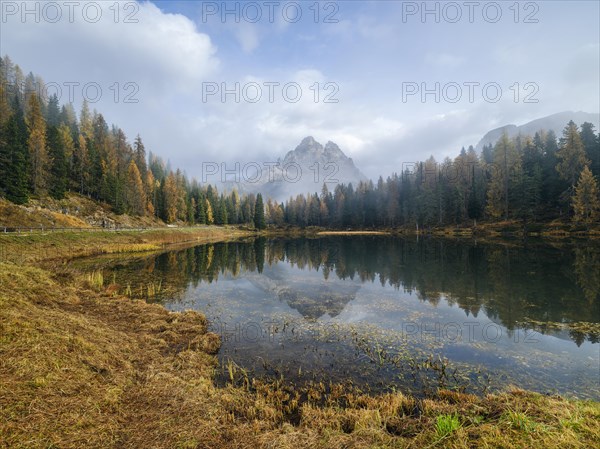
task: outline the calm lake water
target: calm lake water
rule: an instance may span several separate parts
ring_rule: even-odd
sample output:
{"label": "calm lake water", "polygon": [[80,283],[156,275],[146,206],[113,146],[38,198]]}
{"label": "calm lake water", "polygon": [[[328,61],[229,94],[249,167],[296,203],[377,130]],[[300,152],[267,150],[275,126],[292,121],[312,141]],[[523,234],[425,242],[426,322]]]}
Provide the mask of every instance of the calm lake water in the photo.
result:
{"label": "calm lake water", "polygon": [[479,393],[514,385],[544,393],[559,393],[574,397],[599,399],[600,348],[598,330],[600,319],[600,247],[585,242],[550,245],[537,242],[482,243],[439,239],[406,239],[378,236],[285,239],[260,239],[203,245],[146,257],[85,259],[77,263],[86,270],[103,270],[105,279],[121,285],[121,293],[163,304],[170,310],[194,309],[204,312],[211,322],[211,330],[222,335],[220,383],[229,380],[228,364],[246,369],[249,376],[286,379],[298,383],[309,381],[347,381],[371,391],[403,390],[422,395],[441,386]]}

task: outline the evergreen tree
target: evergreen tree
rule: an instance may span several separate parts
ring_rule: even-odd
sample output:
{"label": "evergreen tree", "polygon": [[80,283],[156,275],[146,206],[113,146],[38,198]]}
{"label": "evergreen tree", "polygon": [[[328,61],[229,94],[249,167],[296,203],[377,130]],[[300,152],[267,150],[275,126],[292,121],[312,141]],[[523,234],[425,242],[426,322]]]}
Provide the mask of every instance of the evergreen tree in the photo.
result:
{"label": "evergreen tree", "polygon": [[266,228],[265,214],[263,200],[260,192],[256,197],[255,209],[254,216],[254,225],[256,229],[261,230]]}
{"label": "evergreen tree", "polygon": [[0,187],[4,192],[6,198],[16,204],[26,204],[29,198],[28,175],[29,171],[28,164],[29,153],[28,148],[27,126],[24,119],[22,109],[19,105],[18,99],[15,99],[15,104],[14,111],[10,116],[4,126],[0,138],[0,177]]}
{"label": "evergreen tree", "polygon": [[84,138],[88,139],[92,139],[94,135],[94,129],[92,121],[92,118],[87,101],[84,99],[81,110],[80,115],[79,124],[80,131]]}
{"label": "evergreen tree", "polygon": [[79,132],[79,129],[77,121],[77,117],[72,103],[69,103],[62,106],[59,118],[59,123],[67,125],[70,128],[72,136],[75,140],[75,138]]}
{"label": "evergreen tree", "polygon": [[68,124],[62,122],[58,128],[58,142],[63,154],[65,166],[65,186],[69,191],[71,185],[70,180],[72,180],[75,175],[74,170],[74,164],[75,144],[74,144],[72,131]]}
{"label": "evergreen tree", "polygon": [[574,221],[589,224],[598,224],[600,217],[600,201],[598,189],[598,184],[592,173],[586,165],[581,173],[575,190],[575,194],[572,201],[572,205],[574,210]]}
{"label": "evergreen tree", "polygon": [[49,127],[53,126],[58,127],[60,123],[60,112],[59,101],[57,95],[53,94],[48,100],[48,104],[46,110],[46,122]]}
{"label": "evergreen tree", "polygon": [[595,176],[600,176],[600,135],[597,136],[594,132],[594,124],[585,121],[581,126],[580,136],[587,158],[590,162],[590,169]]}
{"label": "evergreen tree", "polygon": [[139,134],[138,134],[134,142],[134,159],[143,180],[146,176],[147,168],[145,147]]}
{"label": "evergreen tree", "polygon": [[73,182],[80,194],[89,194],[90,190],[89,185],[91,173],[91,163],[88,150],[88,142],[82,134],[79,134],[74,148],[73,161]]}
{"label": "evergreen tree", "polygon": [[488,194],[486,211],[490,217],[497,219],[504,216],[504,219],[508,219],[510,206],[511,193],[516,193],[511,197],[514,198],[519,192],[513,190],[521,173],[521,161],[514,144],[508,137],[505,132],[494,147],[493,156],[492,172]]}
{"label": "evergreen tree", "polygon": [[559,160],[556,169],[562,179],[568,182],[572,189],[575,185],[579,176],[585,166],[589,165],[577,126],[572,120],[563,131],[563,137],[561,140],[561,146],[557,154]]}
{"label": "evergreen tree", "polygon": [[514,190],[516,193],[515,203],[517,208],[517,216],[526,222],[531,219],[536,220],[540,208],[541,198],[542,174],[542,154],[539,148],[532,139],[526,138],[524,142],[522,161],[522,171],[521,175],[517,180],[517,184]]}
{"label": "evergreen tree", "polygon": [[547,216],[551,217],[556,215],[557,212],[561,212],[560,194],[568,188],[567,183],[559,177],[556,167],[558,163],[558,158],[557,156],[558,148],[556,136],[551,130],[546,133],[542,133],[537,141],[534,138],[534,143],[540,147],[543,155],[542,162],[542,173],[541,200]]}
{"label": "evergreen tree", "polygon": [[206,200],[203,195],[198,196],[197,205],[197,209],[195,221],[199,224],[207,224],[206,209]]}
{"label": "evergreen tree", "polygon": [[56,199],[63,199],[67,188],[67,165],[64,148],[61,142],[59,131],[56,126],[48,126],[46,131],[47,139],[47,149],[51,162],[49,185],[49,195]]}

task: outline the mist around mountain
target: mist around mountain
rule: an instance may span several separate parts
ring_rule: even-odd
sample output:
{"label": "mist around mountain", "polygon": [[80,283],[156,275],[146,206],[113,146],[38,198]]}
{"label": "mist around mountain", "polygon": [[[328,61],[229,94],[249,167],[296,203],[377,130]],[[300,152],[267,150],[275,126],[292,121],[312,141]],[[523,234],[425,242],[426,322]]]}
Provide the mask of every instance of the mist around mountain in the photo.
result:
{"label": "mist around mountain", "polygon": [[329,141],[323,146],[311,136],[306,136],[295,149],[288,152],[282,159],[278,158],[277,163],[262,169],[259,180],[250,179],[246,180],[242,179],[238,185],[227,185],[228,190],[235,186],[240,192],[249,193],[261,193],[267,197],[280,202],[300,194],[314,193],[322,190],[323,184],[327,184],[329,190],[333,190],[337,184],[352,184],[356,186],[360,181],[366,181],[367,177],[356,167],[352,159],[345,154],[336,143]]}
{"label": "mist around mountain", "polygon": [[[600,138],[597,133],[599,114],[559,113],[519,126],[512,125],[489,132],[483,139],[491,143],[499,135],[501,140],[481,153],[471,147],[438,163],[433,156],[416,164],[412,170],[403,170],[391,161],[377,183],[359,183],[368,179],[333,141],[322,145],[309,135],[277,162],[261,164],[266,167],[254,181],[244,179],[231,186],[200,183],[148,151],[139,134],[131,144],[118,124],[110,126],[101,112],[93,111],[85,100],[78,115],[71,103],[61,105],[56,93],[48,97],[26,89],[18,82],[20,70],[8,57],[0,59],[0,197],[22,208],[18,217],[27,217],[30,199],[43,207],[47,197],[60,203],[73,193],[107,207],[115,216],[126,215],[171,224],[246,225],[261,229],[268,225],[343,229],[406,228],[411,229],[518,220],[524,224],[557,220],[576,223],[580,226],[598,226],[600,214],[597,179],[600,174]],[[15,227],[14,213],[3,213],[15,208],[1,207],[0,222]],[[93,213],[91,222],[106,225],[107,218]],[[32,86],[41,77],[31,74],[26,78]],[[429,148],[417,146],[414,154],[427,154]],[[58,203],[63,214],[70,213],[68,204]],[[495,167],[514,167],[512,171],[490,169]],[[517,134],[528,135],[533,139],[519,139]],[[555,131],[535,135],[541,129]],[[79,220],[91,214],[76,215]],[[19,219],[21,227],[28,221]]]}
{"label": "mist around mountain", "polygon": [[485,145],[491,144],[493,145],[499,140],[503,133],[507,134],[510,139],[519,135],[526,136],[534,136],[536,132],[543,130],[548,131],[552,130],[556,136],[561,136],[565,126],[571,120],[577,124],[581,124],[587,122],[594,124],[595,128],[598,129],[600,124],[600,113],[589,113],[580,111],[576,112],[570,111],[564,111],[540,118],[534,120],[519,126],[513,124],[509,124],[492,130],[486,133],[476,146],[476,149],[479,153]]}

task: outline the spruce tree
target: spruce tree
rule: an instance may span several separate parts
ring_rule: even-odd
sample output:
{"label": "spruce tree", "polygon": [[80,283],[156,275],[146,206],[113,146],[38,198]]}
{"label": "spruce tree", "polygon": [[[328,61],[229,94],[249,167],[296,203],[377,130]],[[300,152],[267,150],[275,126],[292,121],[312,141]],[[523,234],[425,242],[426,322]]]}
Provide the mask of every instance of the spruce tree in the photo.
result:
{"label": "spruce tree", "polygon": [[4,142],[1,146],[2,150],[0,151],[5,159],[2,164],[3,169],[0,175],[2,175],[2,182],[5,190],[4,194],[8,200],[16,204],[24,204],[28,202],[29,196],[28,172],[29,154],[27,142],[27,127],[24,119],[22,110],[18,104],[18,100],[16,100],[16,106],[13,113],[10,117],[5,125],[5,129],[2,134]]}
{"label": "spruce tree", "polygon": [[589,160],[587,160],[583,144],[579,134],[577,125],[571,120],[564,130],[560,148],[557,154],[559,160],[556,169],[562,179],[568,182],[571,188],[574,187],[584,166],[589,165]]}
{"label": "spruce tree", "polygon": [[505,220],[508,219],[510,207],[510,200],[514,198],[513,189],[521,172],[521,161],[514,145],[505,132],[494,147],[491,178],[487,196],[487,201],[486,212],[491,217],[497,219],[503,216]]}
{"label": "spruce tree", "polygon": [[590,162],[590,169],[594,176],[600,176],[600,135],[596,135],[594,132],[594,124],[586,122],[581,125],[580,137],[587,157]]}
{"label": "spruce tree", "polygon": [[575,194],[572,201],[572,205],[574,210],[574,221],[589,224],[599,223],[600,217],[600,202],[598,190],[598,184],[592,173],[586,165],[581,173],[579,180],[575,189]]}
{"label": "spruce tree", "polygon": [[48,126],[46,131],[47,137],[47,150],[51,162],[49,184],[49,195],[56,199],[63,199],[67,188],[67,166],[64,148],[61,144],[59,131],[56,126]]}
{"label": "spruce tree", "polygon": [[266,228],[265,216],[264,205],[262,196],[259,192],[256,197],[255,207],[254,214],[254,225],[256,229],[261,230]]}

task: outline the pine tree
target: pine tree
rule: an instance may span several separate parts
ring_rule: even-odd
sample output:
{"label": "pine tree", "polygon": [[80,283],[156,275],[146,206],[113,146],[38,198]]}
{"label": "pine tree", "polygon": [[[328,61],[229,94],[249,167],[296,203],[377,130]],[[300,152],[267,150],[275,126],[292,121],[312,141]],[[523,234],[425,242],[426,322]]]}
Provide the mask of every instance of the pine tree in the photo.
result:
{"label": "pine tree", "polygon": [[60,123],[60,114],[59,101],[57,95],[53,94],[48,100],[48,104],[46,110],[46,122],[48,126],[58,127]]}
{"label": "pine tree", "polygon": [[574,187],[581,172],[586,165],[590,165],[586,157],[584,147],[579,134],[577,125],[571,120],[564,130],[561,142],[561,146],[557,154],[559,160],[556,169],[562,179],[568,182],[572,189]]}
{"label": "pine tree", "polygon": [[49,168],[51,161],[47,151],[46,142],[46,124],[42,114],[41,105],[36,94],[32,93],[29,95],[28,110],[26,121],[29,133],[28,142],[30,165],[30,181],[33,193],[38,196],[45,194],[49,181]]}
{"label": "pine tree", "polygon": [[74,149],[73,162],[74,169],[73,172],[73,181],[80,194],[90,193],[89,183],[91,174],[91,163],[88,150],[88,145],[87,141],[83,135],[80,133],[77,139],[77,144]]}
{"label": "pine tree", "polygon": [[575,194],[572,201],[572,205],[575,213],[573,217],[574,221],[589,224],[599,223],[600,217],[600,201],[598,189],[598,184],[592,173],[586,165],[581,173],[579,180],[575,189]]}
{"label": "pine tree", "polygon": [[87,101],[84,99],[81,110],[79,124],[80,122],[80,131],[84,138],[89,139],[93,138],[94,134],[94,129],[92,119]]}
{"label": "pine tree", "polygon": [[581,125],[580,137],[586,153],[587,158],[590,162],[590,169],[595,176],[600,176],[600,135],[597,136],[594,132],[594,124],[586,122]]}
{"label": "pine tree", "polygon": [[522,172],[515,190],[516,194],[515,203],[517,207],[517,215],[526,222],[530,219],[536,219],[539,211],[541,200],[542,172],[542,154],[539,147],[530,138],[526,138],[525,141],[522,154]]}
{"label": "pine tree", "polygon": [[59,131],[56,126],[48,126],[46,131],[47,139],[47,149],[51,162],[49,185],[49,195],[56,199],[63,199],[67,188],[67,164],[63,145],[61,144]]}
{"label": "pine tree", "polygon": [[58,138],[59,144],[62,149],[64,156],[66,168],[66,186],[69,190],[70,186],[69,181],[73,179],[74,173],[74,162],[75,144],[74,144],[72,131],[68,124],[62,122],[58,129]]}
{"label": "pine tree", "polygon": [[0,57],[0,195],[6,195],[9,185],[10,166],[12,158],[12,153],[13,149],[8,145],[8,124],[9,120],[13,114],[8,101],[8,95],[5,88],[5,83],[2,76],[5,69],[3,60]]}
{"label": "pine tree", "polygon": [[255,209],[254,216],[254,225],[256,229],[261,230],[266,228],[265,215],[264,206],[262,196],[259,192],[256,197]]}
{"label": "pine tree", "polygon": [[196,217],[195,219],[196,223],[201,224],[205,224],[207,223],[207,219],[205,210],[206,206],[206,200],[203,195],[198,196],[197,204]]}
{"label": "pine tree", "polygon": [[28,162],[29,154],[27,140],[27,127],[23,116],[23,112],[19,105],[18,99],[15,99],[14,113],[12,113],[4,126],[0,144],[2,161],[0,174],[2,178],[0,182],[4,191],[6,198],[16,204],[26,204],[29,198],[28,177]]}
{"label": "pine tree", "polygon": [[508,219],[512,189],[516,185],[521,172],[521,162],[520,157],[516,150],[515,145],[512,143],[505,132],[496,144],[493,151],[493,159],[491,179],[488,191],[486,211],[489,216],[495,219],[504,216],[504,219]]}
{"label": "pine tree", "polygon": [[138,134],[134,142],[134,159],[140,173],[140,174],[144,180],[147,171],[146,154],[145,147],[139,134]]}
{"label": "pine tree", "polygon": [[59,119],[59,123],[67,125],[70,128],[73,139],[78,134],[79,128],[77,122],[77,117],[72,103],[69,103],[62,106]]}
{"label": "pine tree", "polygon": [[5,85],[0,83],[0,128],[6,125],[10,117],[13,113],[9,99],[9,94],[6,89]]}

